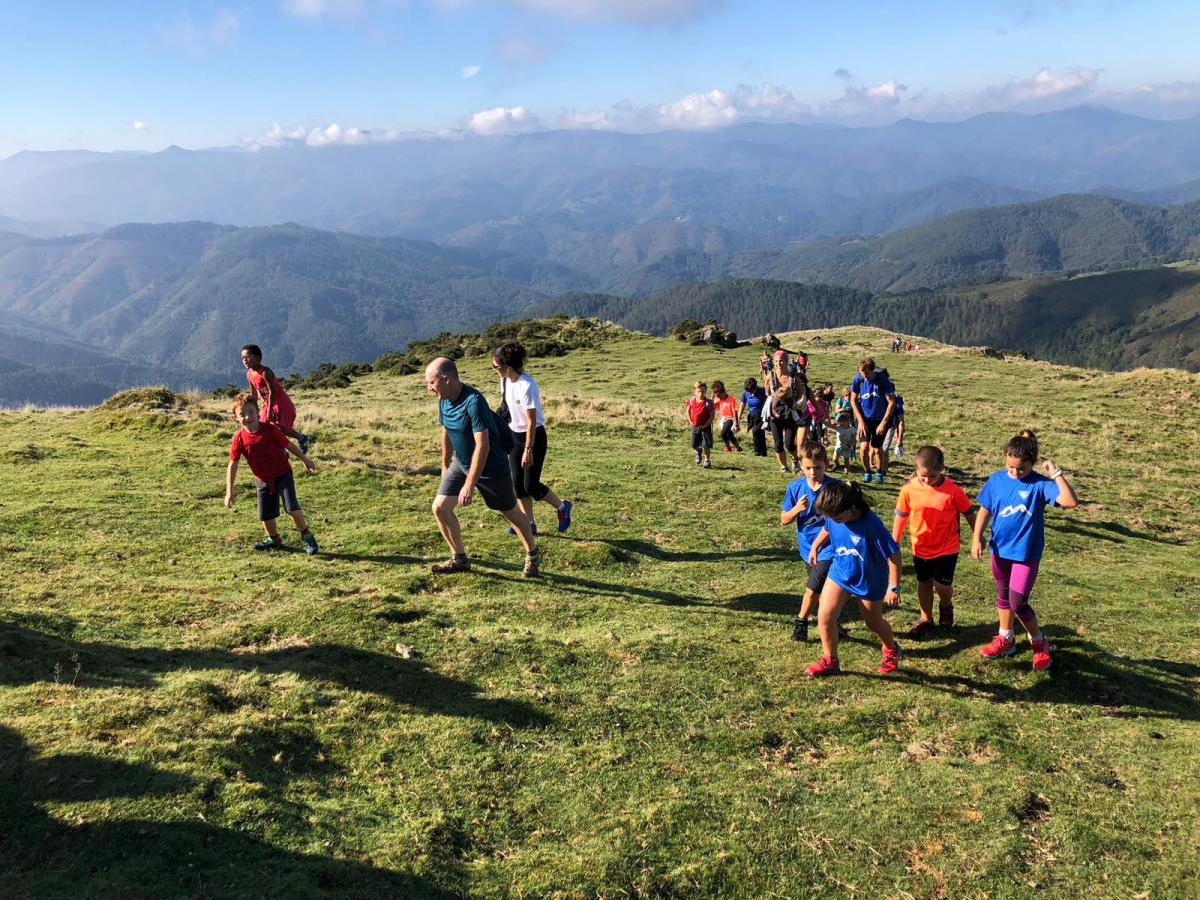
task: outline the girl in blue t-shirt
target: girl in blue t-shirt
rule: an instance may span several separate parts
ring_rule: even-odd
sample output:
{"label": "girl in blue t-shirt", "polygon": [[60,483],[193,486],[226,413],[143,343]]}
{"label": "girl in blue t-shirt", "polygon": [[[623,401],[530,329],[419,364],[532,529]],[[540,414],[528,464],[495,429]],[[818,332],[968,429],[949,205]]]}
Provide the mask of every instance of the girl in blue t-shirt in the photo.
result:
{"label": "girl in blue t-shirt", "polygon": [[864,621],[883,643],[883,658],[878,673],[888,674],[896,670],[901,654],[889,623],[882,615],[882,604],[886,597],[896,597],[900,589],[901,565],[900,548],[885,525],[872,511],[859,485],[827,479],[815,503],[814,512],[826,519],[826,526],[814,541],[810,555],[810,566],[816,563],[825,544],[830,544],[833,552],[832,561],[819,601],[818,622],[824,656],[805,671],[811,678],[839,673],[837,620],[844,606],[853,597],[858,599]]}
{"label": "girl in blue t-shirt", "polygon": [[975,522],[972,549],[972,558],[981,559],[983,551],[982,535],[989,521],[993,524],[989,543],[993,576],[996,584],[999,632],[995,639],[979,651],[984,658],[993,660],[1015,654],[1014,618],[1019,619],[1029,634],[1033,653],[1032,666],[1035,671],[1043,671],[1051,665],[1048,643],[1041,631],[1037,616],[1028,602],[1037,574],[1044,547],[1044,506],[1049,505],[1069,509],[1077,507],[1077,498],[1061,469],[1049,458],[1043,462],[1044,476],[1033,471],[1040,450],[1034,432],[1026,430],[1010,440],[1005,448],[1006,467],[990,476],[978,497],[980,509]]}

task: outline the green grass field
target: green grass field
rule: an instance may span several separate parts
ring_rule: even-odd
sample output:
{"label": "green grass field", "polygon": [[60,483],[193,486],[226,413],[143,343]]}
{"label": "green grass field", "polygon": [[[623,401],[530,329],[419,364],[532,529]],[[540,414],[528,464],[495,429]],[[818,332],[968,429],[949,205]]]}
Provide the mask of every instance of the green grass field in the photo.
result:
{"label": "green grass field", "polygon": [[[985,563],[961,563],[957,627],[927,643],[904,645],[909,658],[894,677],[877,677],[878,644],[857,619],[841,652],[845,676],[812,683],[803,674],[820,649],[789,640],[804,570],[777,512],[786,481],[771,460],[715,454],[712,472],[692,463],[681,407],[693,380],[723,378],[732,388],[756,370],[757,348],[722,351],[633,335],[528,366],[546,396],[551,448],[544,480],[576,503],[576,524],[566,536],[542,536],[544,579],[523,582],[519,544],[479,502],[462,514],[474,572],[434,578],[427,567],[446,553],[428,509],[438,481],[436,409],[419,376],[365,376],[346,389],[295,396],[320,472],[297,482],[323,555],[252,553],[259,530],[246,466],[234,511],[221,505],[231,423],[223,401],[195,400],[184,410],[29,411],[0,414],[0,888],[4,897],[629,897],[633,896],[1186,897],[1200,894],[1200,525],[1194,458],[1200,377],[1174,372],[1107,374],[931,346],[919,354],[890,355],[882,332],[848,328],[785,340],[809,349],[813,377],[844,385],[867,347],[889,367],[908,403],[909,448],[936,441],[971,495],[1003,461],[1000,447],[1026,425],[1074,481],[1082,507],[1047,513],[1048,550],[1033,602],[1057,651],[1051,672],[1031,673],[1026,640],[1015,659],[985,664],[975,650],[995,632],[993,593]],[[867,490],[888,523],[899,481]],[[491,385],[485,359],[465,361],[466,381]],[[912,621],[915,599],[911,574],[894,624]]]}

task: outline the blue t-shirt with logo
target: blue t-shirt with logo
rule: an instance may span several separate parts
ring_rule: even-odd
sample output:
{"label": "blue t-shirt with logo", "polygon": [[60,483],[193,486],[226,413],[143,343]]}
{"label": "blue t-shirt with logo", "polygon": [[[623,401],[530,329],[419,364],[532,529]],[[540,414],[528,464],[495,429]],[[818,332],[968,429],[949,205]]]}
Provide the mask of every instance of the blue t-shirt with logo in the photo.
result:
{"label": "blue t-shirt with logo", "polygon": [[759,386],[754,392],[744,391],[741,397],[741,401],[745,405],[750,416],[758,416],[761,412],[766,399],[766,390]]}
{"label": "blue t-shirt with logo", "polygon": [[1005,560],[1024,563],[1040,560],[1044,550],[1044,505],[1055,505],[1061,491],[1054,480],[1033,471],[1019,480],[1012,478],[1005,469],[989,477],[977,499],[980,506],[991,514],[991,534],[989,544],[992,553]]}
{"label": "blue t-shirt with logo", "polygon": [[[825,517],[816,515],[814,511],[817,497],[826,484],[838,480],[826,477],[816,490],[811,488],[806,477],[801,477],[791,482],[786,489],[781,508],[786,511],[795,507],[802,497],[807,497],[808,503],[805,511],[798,516],[795,521],[797,532],[797,546],[800,557],[807,564],[814,541],[826,525]],[[818,561],[830,560],[833,556],[833,549],[827,542],[818,554]]]}
{"label": "blue t-shirt with logo", "polygon": [[888,561],[900,548],[885,525],[873,511],[848,523],[838,523],[828,519],[825,526],[829,531],[833,560],[828,577],[852,595],[873,602],[883,601],[888,586],[889,570]]}
{"label": "blue t-shirt with logo", "polygon": [[482,394],[474,388],[464,384],[458,397],[453,401],[445,399],[439,401],[439,422],[446,429],[456,460],[464,470],[469,471],[475,448],[475,433],[487,430],[489,434],[489,453],[480,477],[492,478],[503,475],[511,478],[507,456],[499,447],[498,429],[491,410]]}
{"label": "blue t-shirt with logo", "polygon": [[851,388],[852,393],[857,393],[862,414],[865,419],[874,420],[882,419],[886,411],[888,398],[894,396],[894,387],[887,376],[877,371],[873,380],[867,380],[861,372],[854,377]]}

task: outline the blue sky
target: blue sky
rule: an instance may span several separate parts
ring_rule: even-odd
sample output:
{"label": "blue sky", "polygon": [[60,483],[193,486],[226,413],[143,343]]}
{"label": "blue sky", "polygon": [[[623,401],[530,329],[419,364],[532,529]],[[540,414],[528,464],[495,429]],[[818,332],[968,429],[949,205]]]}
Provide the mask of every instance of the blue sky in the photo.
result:
{"label": "blue sky", "polygon": [[1200,113],[1200,67],[1192,38],[1200,32],[1200,2],[1049,0],[827,4],[795,0],[265,0],[257,2],[32,2],[4,0],[0,41],[0,157],[20,149],[206,147],[303,137],[311,142],[382,140],[409,131],[499,132],[559,127],[643,129],[717,127],[748,119],[884,124],[898,118],[957,119],[994,108],[1036,112],[1090,101],[1160,118]]}

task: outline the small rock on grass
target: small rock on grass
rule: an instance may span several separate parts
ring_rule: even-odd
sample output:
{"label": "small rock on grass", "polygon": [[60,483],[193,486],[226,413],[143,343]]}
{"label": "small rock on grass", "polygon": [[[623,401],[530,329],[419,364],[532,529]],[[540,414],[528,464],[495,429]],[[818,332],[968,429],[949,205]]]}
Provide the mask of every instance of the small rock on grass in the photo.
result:
{"label": "small rock on grass", "polygon": [[396,643],[395,650],[398,656],[403,659],[416,659],[420,657],[420,653],[416,649],[409,645],[402,643]]}

